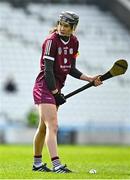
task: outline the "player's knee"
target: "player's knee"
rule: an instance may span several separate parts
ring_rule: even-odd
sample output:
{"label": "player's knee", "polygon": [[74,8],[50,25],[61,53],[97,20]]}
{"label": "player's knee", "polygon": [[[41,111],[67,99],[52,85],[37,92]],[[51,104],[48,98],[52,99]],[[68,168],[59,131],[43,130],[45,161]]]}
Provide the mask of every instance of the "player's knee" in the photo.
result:
{"label": "player's knee", "polygon": [[42,119],[41,118],[38,128],[39,133],[43,134],[44,133],[46,132],[46,126]]}
{"label": "player's knee", "polygon": [[58,131],[58,126],[59,125],[55,124],[54,129],[54,133],[58,134],[57,133]]}
{"label": "player's knee", "polygon": [[48,126],[48,130],[51,132],[56,134],[58,130],[58,124],[53,122],[54,123],[52,123]]}
{"label": "player's knee", "polygon": [[46,127],[45,126],[41,126],[37,129],[39,129],[39,133],[43,134],[46,133]]}

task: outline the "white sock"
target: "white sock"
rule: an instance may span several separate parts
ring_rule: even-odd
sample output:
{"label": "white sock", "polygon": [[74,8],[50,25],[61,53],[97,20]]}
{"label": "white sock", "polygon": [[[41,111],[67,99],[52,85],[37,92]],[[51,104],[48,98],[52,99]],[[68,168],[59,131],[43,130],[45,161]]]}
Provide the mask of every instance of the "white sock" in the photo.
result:
{"label": "white sock", "polygon": [[43,162],[42,164],[42,156],[34,156],[34,165],[35,167],[39,167],[42,166]]}

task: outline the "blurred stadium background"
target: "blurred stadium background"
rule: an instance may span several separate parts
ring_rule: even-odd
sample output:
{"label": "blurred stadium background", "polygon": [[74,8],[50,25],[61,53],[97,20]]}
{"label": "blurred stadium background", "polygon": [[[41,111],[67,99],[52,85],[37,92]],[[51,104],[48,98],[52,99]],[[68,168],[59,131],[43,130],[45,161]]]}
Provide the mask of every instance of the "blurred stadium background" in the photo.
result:
{"label": "blurred stadium background", "polygon": [[[130,0],[124,0],[59,0],[0,0],[0,143],[32,143],[32,139],[36,129],[36,123],[37,115],[35,107],[33,104],[32,91],[34,81],[39,70],[39,61],[41,54],[41,46],[44,39],[47,36],[50,29],[55,23],[60,12],[64,10],[69,10],[77,12],[80,17],[80,22],[76,34],[80,42],[80,54],[77,60],[77,65],[80,70],[91,75],[105,73],[111,67],[115,60],[122,58],[127,59],[129,64],[130,54]],[[69,99],[67,103],[59,109],[59,130],[58,139],[59,143],[82,144],[130,144],[130,72],[128,68],[127,73],[123,76],[114,78],[105,82],[103,86],[89,89]],[[70,77],[67,78],[66,87],[62,90],[66,94],[85,84],[85,83]]]}

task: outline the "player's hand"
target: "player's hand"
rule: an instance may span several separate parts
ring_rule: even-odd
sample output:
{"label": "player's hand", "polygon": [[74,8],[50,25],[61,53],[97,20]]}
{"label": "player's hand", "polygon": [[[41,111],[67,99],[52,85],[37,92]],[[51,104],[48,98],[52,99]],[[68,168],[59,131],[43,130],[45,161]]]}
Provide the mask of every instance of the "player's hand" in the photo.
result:
{"label": "player's hand", "polygon": [[94,86],[98,86],[102,84],[103,83],[100,79],[101,75],[96,75],[98,76],[89,76],[89,82],[93,82],[94,84]]}
{"label": "player's hand", "polygon": [[94,82],[94,86],[98,86],[104,83],[100,80],[101,75],[97,75],[99,76],[95,76]]}
{"label": "player's hand", "polygon": [[66,101],[64,94],[63,94],[59,92],[55,93],[57,94],[53,94],[55,98],[56,104],[58,106],[64,104]]}

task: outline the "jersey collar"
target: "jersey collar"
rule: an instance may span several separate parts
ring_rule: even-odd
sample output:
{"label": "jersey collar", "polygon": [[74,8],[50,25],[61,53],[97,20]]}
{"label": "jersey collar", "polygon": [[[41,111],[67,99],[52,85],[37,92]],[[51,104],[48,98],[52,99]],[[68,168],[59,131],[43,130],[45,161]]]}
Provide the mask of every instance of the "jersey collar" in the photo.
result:
{"label": "jersey collar", "polygon": [[64,40],[60,38],[60,40],[61,40],[64,45],[65,43],[65,45],[69,43],[70,39],[70,37],[68,41],[64,41]]}

